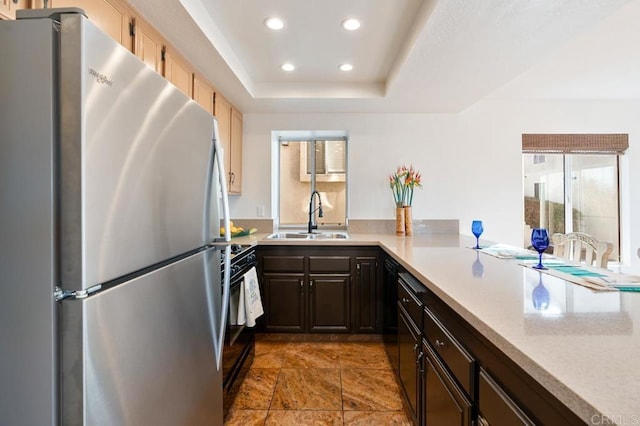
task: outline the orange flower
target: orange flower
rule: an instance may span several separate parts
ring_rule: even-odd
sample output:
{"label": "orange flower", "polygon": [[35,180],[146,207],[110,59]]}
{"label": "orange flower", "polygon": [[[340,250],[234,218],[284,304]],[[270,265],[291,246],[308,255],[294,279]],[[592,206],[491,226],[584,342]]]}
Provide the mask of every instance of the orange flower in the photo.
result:
{"label": "orange flower", "polygon": [[415,187],[422,187],[421,181],[422,177],[420,173],[411,164],[408,169],[405,164],[397,168],[395,173],[389,176],[389,184],[394,196],[394,200],[397,207],[401,207],[404,205],[411,206],[413,198],[413,191]]}

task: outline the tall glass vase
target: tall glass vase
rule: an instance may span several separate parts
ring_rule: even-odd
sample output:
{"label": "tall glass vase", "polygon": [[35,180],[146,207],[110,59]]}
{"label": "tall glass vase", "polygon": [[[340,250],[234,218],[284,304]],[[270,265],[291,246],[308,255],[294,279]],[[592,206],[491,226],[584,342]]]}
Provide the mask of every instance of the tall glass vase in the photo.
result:
{"label": "tall glass vase", "polygon": [[405,233],[408,237],[409,236],[413,235],[412,211],[412,206],[403,206],[404,212]]}
{"label": "tall glass vase", "polygon": [[396,210],[396,235],[405,235],[405,215],[404,208],[402,207],[397,207]]}

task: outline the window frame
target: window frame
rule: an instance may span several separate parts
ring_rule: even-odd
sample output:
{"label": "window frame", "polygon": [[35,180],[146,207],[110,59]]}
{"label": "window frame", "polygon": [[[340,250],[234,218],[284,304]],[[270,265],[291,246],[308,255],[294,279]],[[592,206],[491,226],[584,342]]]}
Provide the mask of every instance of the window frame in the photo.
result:
{"label": "window frame", "polygon": [[[316,190],[318,182],[344,183],[345,187],[345,199],[344,224],[330,224],[324,225],[324,227],[338,230],[347,229],[349,218],[349,190],[348,167],[349,161],[348,138],[345,132],[337,132],[337,134],[332,134],[326,135],[321,132],[297,131],[283,131],[279,132],[272,132],[272,140],[276,148],[273,158],[275,163],[274,172],[274,181],[278,185],[274,189],[276,210],[275,223],[276,228],[282,228],[297,229],[302,227],[306,227],[307,223],[293,223],[281,224],[281,202],[282,200],[280,182],[281,172],[281,157],[280,148],[282,143],[286,143],[326,141],[344,141],[345,145],[344,159],[345,167],[345,172],[342,179],[338,180],[330,180],[318,179],[314,169],[309,181],[310,185],[309,198],[314,190]],[[310,160],[315,165],[315,149],[311,149],[312,157]],[[306,165],[301,164],[301,169],[306,167]]]}
{"label": "window frame", "polygon": [[533,165],[544,161],[535,161],[548,154],[562,155],[563,178],[564,220],[565,233],[573,232],[573,216],[572,181],[573,161],[576,155],[615,155],[617,198],[617,251],[617,259],[611,259],[612,262],[620,262],[623,257],[622,249],[623,245],[622,238],[623,217],[622,206],[621,167],[621,157],[628,148],[628,134],[522,134],[523,174],[523,184],[525,179],[524,160],[524,155],[533,155]]}

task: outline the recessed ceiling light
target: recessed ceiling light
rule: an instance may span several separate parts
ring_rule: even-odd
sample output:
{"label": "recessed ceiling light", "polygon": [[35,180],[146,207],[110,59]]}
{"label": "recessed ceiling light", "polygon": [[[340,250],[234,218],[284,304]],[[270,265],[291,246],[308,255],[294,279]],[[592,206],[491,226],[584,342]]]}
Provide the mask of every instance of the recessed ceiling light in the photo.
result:
{"label": "recessed ceiling light", "polygon": [[345,72],[350,71],[354,68],[353,67],[351,64],[345,63],[346,64],[341,64],[339,67],[340,70]]}
{"label": "recessed ceiling light", "polygon": [[361,25],[360,21],[354,18],[347,18],[349,19],[345,19],[342,23],[342,27],[347,30],[352,31],[357,30]]}
{"label": "recessed ceiling light", "polygon": [[293,64],[289,63],[285,63],[281,65],[281,69],[285,71],[290,72],[295,70],[295,66]]}
{"label": "recessed ceiling light", "polygon": [[269,18],[265,19],[264,24],[269,28],[273,30],[279,30],[284,28],[284,23],[281,19],[274,17]]}

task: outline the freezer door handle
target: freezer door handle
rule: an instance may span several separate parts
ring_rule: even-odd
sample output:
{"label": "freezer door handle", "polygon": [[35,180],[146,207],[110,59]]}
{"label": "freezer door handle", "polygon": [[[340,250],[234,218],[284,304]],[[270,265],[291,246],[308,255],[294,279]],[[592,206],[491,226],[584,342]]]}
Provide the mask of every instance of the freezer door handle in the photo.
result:
{"label": "freezer door handle", "polygon": [[209,255],[205,256],[203,262],[205,281],[209,326],[213,342],[213,348],[218,371],[221,371],[222,365],[222,356],[229,305],[230,287],[230,267],[231,247],[228,245],[224,247],[224,266],[222,293],[222,299],[218,309],[217,301],[221,290],[218,285],[219,281],[212,276],[211,262],[219,262],[217,255],[218,250],[222,250],[222,248],[213,248],[208,251]]}

